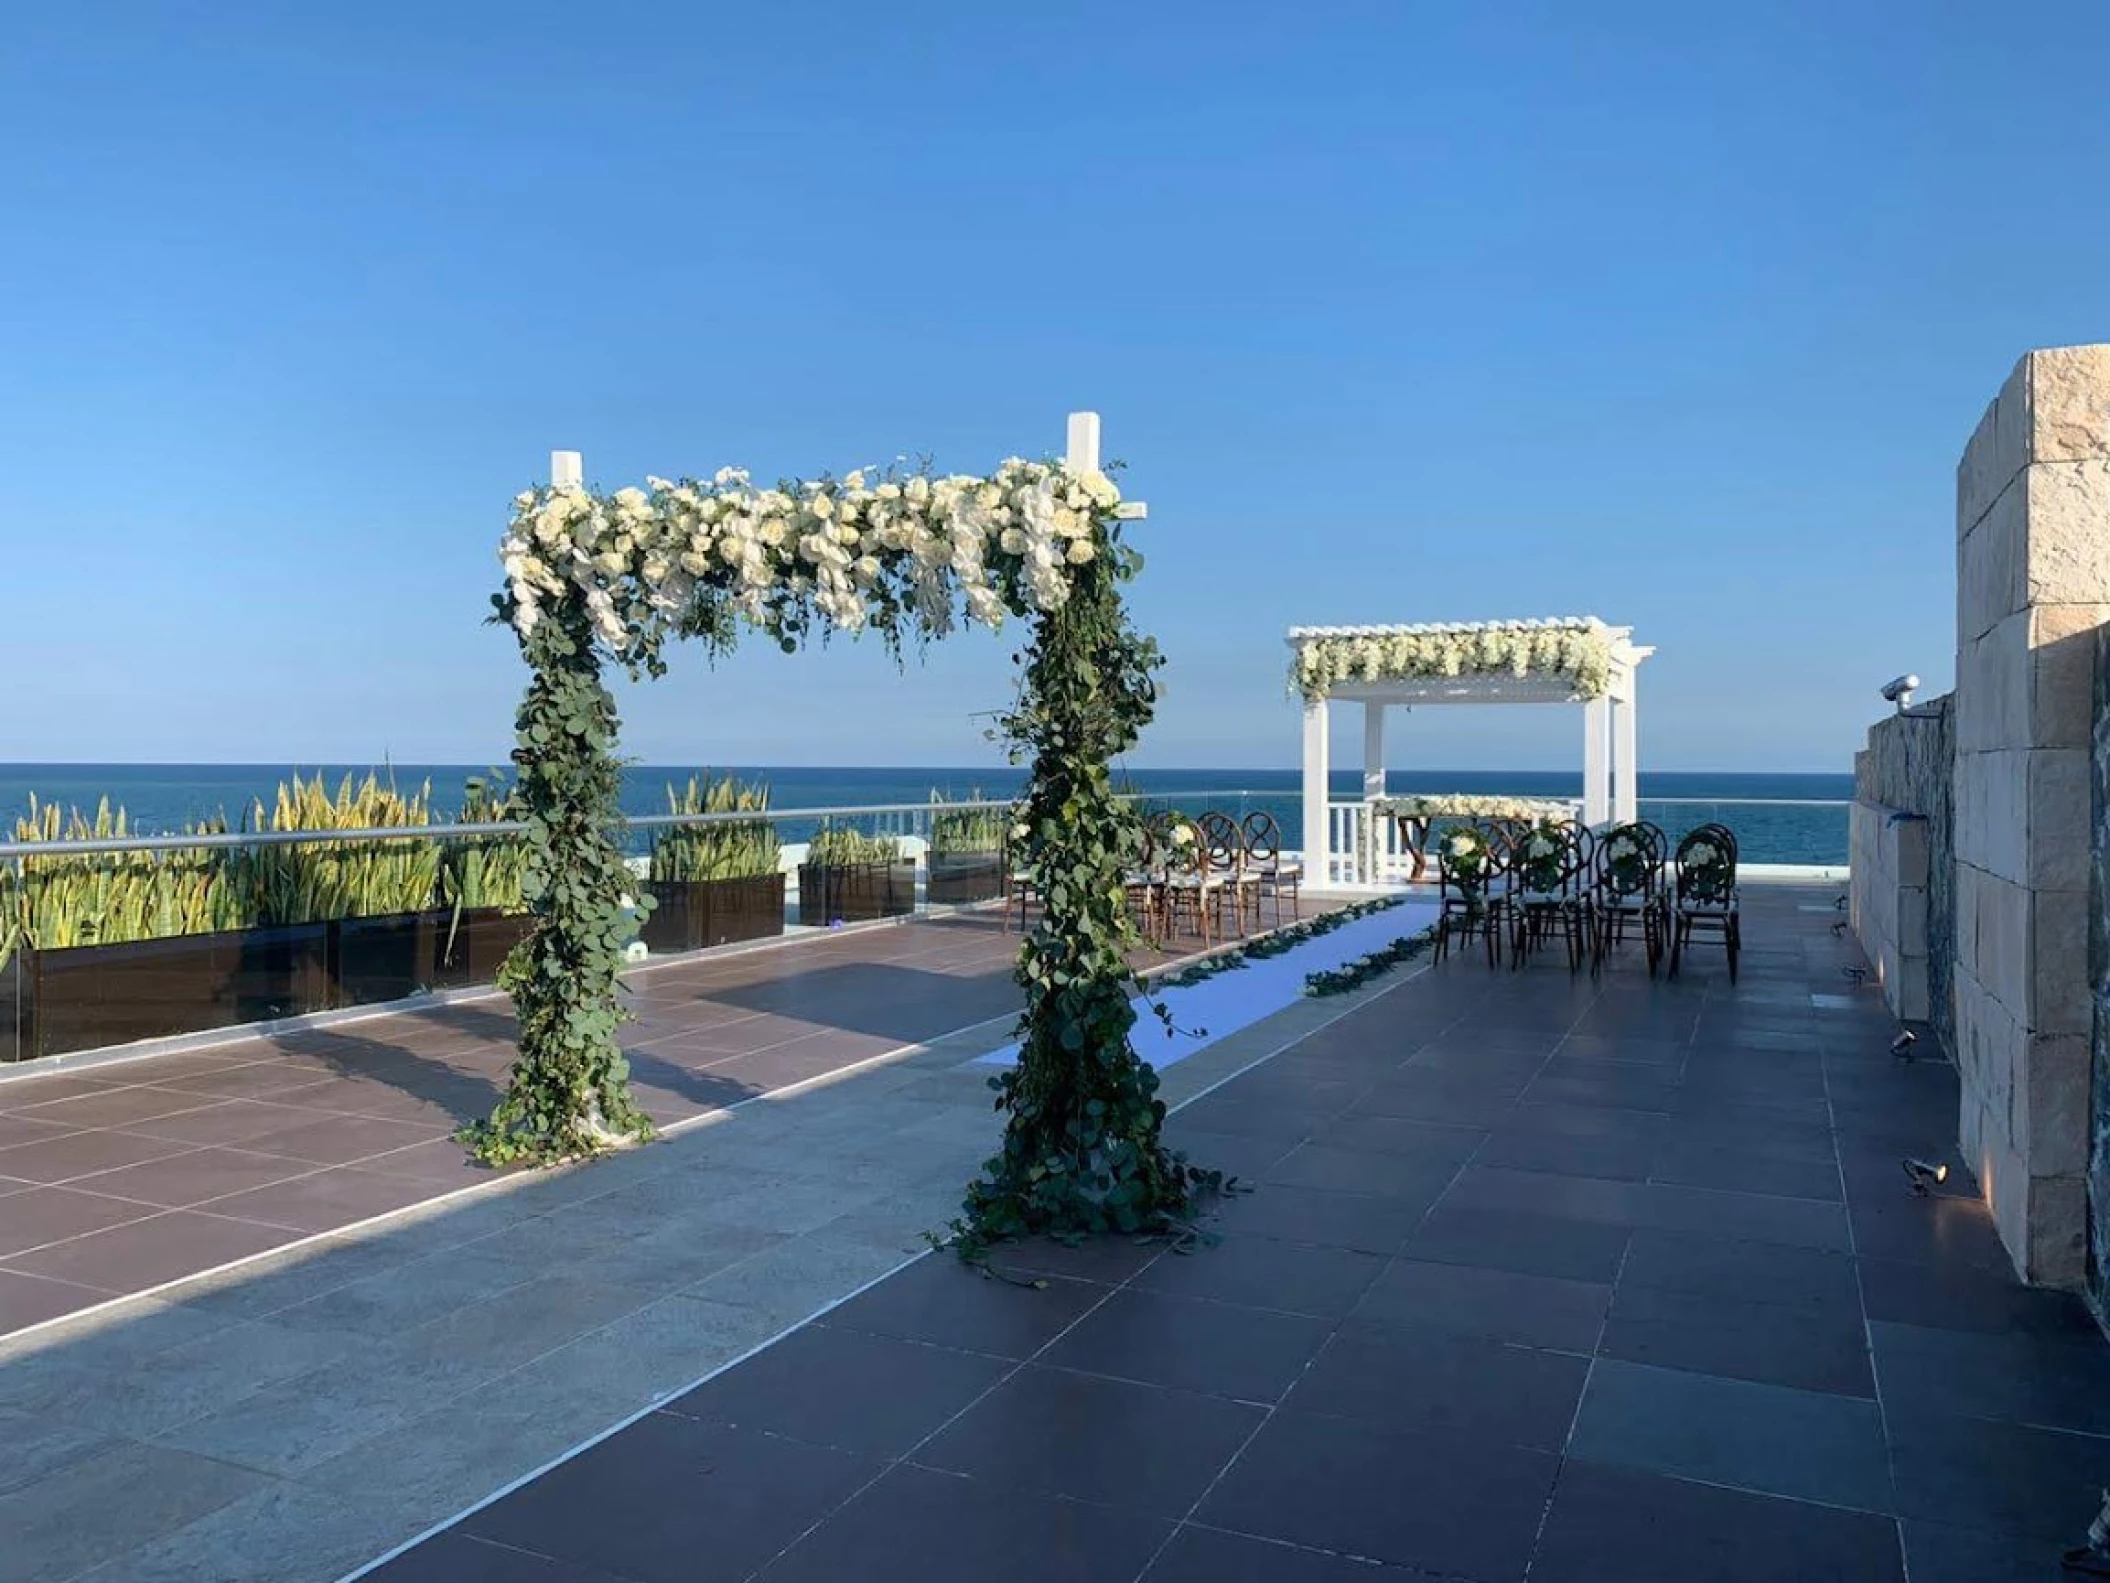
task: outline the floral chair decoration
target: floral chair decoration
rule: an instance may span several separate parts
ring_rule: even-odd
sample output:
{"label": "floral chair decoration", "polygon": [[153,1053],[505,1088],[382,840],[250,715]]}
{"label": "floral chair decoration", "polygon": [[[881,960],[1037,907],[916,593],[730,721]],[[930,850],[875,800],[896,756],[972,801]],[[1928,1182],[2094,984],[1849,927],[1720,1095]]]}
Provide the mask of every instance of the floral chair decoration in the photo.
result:
{"label": "floral chair decoration", "polygon": [[1510,910],[1512,965],[1520,965],[1531,948],[1545,940],[1557,927],[1568,948],[1570,971],[1578,970],[1585,958],[1591,923],[1588,879],[1592,854],[1589,830],[1571,821],[1546,819],[1536,823],[1521,835],[1513,849]]}
{"label": "floral chair decoration", "polygon": [[1595,927],[1593,967],[1600,967],[1613,947],[1625,940],[1629,924],[1639,924],[1651,977],[1656,973],[1666,947],[1668,931],[1667,904],[1662,877],[1665,858],[1663,832],[1644,821],[1615,826],[1605,833],[1597,849],[1596,877],[1591,898]]}
{"label": "floral chair decoration", "polygon": [[1501,865],[1491,832],[1477,826],[1460,824],[1444,832],[1437,845],[1439,884],[1439,914],[1435,955],[1438,962],[1446,957],[1453,934],[1466,939],[1476,934],[1484,935],[1489,965],[1496,964],[1499,930]]}
{"label": "floral chair decoration", "polygon": [[1221,919],[1226,877],[1212,865],[1209,846],[1197,821],[1176,813],[1168,818],[1164,853],[1164,915],[1169,933],[1178,933],[1185,922],[1207,947],[1212,944],[1211,919]]}
{"label": "floral chair decoration", "polygon": [[1674,862],[1673,923],[1670,947],[1670,974],[1676,977],[1682,956],[1698,933],[1716,934],[1723,940],[1731,983],[1736,982],[1741,944],[1740,911],[1737,881],[1738,851],[1733,833],[1718,824],[1702,826],[1686,835],[1678,844]]}

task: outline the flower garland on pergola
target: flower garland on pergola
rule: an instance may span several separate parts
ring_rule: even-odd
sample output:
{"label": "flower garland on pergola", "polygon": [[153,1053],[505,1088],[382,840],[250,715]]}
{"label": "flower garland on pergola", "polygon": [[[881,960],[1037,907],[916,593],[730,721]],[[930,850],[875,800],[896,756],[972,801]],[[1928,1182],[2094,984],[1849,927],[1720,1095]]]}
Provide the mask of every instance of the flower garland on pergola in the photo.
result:
{"label": "flower garland on pergola", "polygon": [[1556,678],[1571,683],[1577,699],[1601,698],[1609,688],[1613,661],[1613,634],[1602,623],[1578,618],[1558,621],[1430,625],[1369,632],[1347,632],[1299,637],[1291,666],[1291,685],[1308,701],[1324,697],[1338,684],[1496,676]]}
{"label": "flower garland on pergola", "polygon": [[1029,1232],[1148,1228],[1185,1216],[1203,1174],[1163,1147],[1156,1074],[1131,1047],[1134,931],[1121,882],[1142,852],[1138,819],[1115,795],[1108,762],[1132,746],[1154,711],[1158,649],[1130,625],[1120,593],[1142,564],[1120,533],[1130,509],[1104,472],[1012,458],[987,477],[863,471],[760,488],[739,470],[599,494],[569,485],[520,493],[501,550],[506,582],[493,601],[533,673],[517,716],[516,762],[529,852],[524,890],[537,922],[501,977],[518,1011],[520,1054],[494,1113],[464,1136],[491,1162],[569,1159],[651,1131],[628,1089],[617,982],[630,929],[622,904],[634,884],[610,832],[618,817],[617,715],[602,666],[659,676],[668,636],[695,636],[722,653],[748,626],[791,651],[818,635],[875,630],[893,650],[952,631],[963,617],[995,628],[1009,615],[1034,624],[1016,701],[1001,723],[1014,760],[1032,765],[1012,855],[1045,904],[1021,948],[1016,975],[1025,992],[1019,1063],[992,1083],[1007,1121],[1003,1146],[968,1192],[963,1230],[974,1242]]}

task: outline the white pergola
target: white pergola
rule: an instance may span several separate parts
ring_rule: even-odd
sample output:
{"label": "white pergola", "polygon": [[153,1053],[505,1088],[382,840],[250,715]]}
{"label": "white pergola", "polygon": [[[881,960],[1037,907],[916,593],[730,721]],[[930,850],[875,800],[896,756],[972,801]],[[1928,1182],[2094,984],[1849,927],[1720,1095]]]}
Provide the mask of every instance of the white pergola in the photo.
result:
{"label": "white pergola", "polygon": [[1291,628],[1286,640],[1294,653],[1313,640],[1411,635],[1477,634],[1491,629],[1594,628],[1608,641],[1610,668],[1604,693],[1586,697],[1569,677],[1505,672],[1379,680],[1342,680],[1306,700],[1304,712],[1302,793],[1307,869],[1316,883],[1331,875],[1333,852],[1313,853],[1313,832],[1332,847],[1329,788],[1331,703],[1361,703],[1363,711],[1363,807],[1386,795],[1385,716],[1387,708],[1468,704],[1580,704],[1583,718],[1583,822],[1594,829],[1637,818],[1637,670],[1656,650],[1633,644],[1631,627],[1614,627],[1589,616],[1542,621]]}

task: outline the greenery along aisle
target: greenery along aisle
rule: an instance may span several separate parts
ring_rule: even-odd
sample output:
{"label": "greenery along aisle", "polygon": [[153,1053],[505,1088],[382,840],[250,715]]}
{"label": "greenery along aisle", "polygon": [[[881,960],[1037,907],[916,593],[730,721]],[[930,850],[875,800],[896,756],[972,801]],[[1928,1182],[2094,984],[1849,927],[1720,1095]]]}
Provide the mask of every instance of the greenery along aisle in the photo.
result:
{"label": "greenery along aisle", "polygon": [[1141,840],[1132,816],[1114,798],[1107,760],[1131,745],[1152,714],[1156,647],[1129,625],[1119,593],[1141,562],[1121,540],[1121,520],[1137,512],[1099,470],[1008,460],[989,478],[886,473],[757,487],[738,471],[602,495],[568,485],[522,493],[502,549],[507,584],[493,601],[531,668],[514,750],[528,850],[523,890],[538,922],[503,974],[520,1014],[520,1049],[505,1096],[467,1137],[486,1160],[552,1162],[650,1132],[627,1087],[617,980],[631,926],[623,907],[634,885],[616,845],[617,719],[602,667],[661,675],[665,639],[680,634],[729,651],[743,626],[759,630],[790,652],[812,636],[872,629],[893,649],[952,631],[961,615],[994,627],[1008,615],[1033,619],[1035,637],[1007,734],[1034,771],[1013,855],[1045,899],[1045,914],[1020,951],[1022,1060],[996,1098],[1008,1115],[1005,1144],[968,1195],[964,1242],[1036,1229],[1067,1233],[1162,1224],[1186,1212],[1198,1174],[1164,1149],[1154,1075],[1129,1046],[1132,928],[1122,904],[1122,877]]}

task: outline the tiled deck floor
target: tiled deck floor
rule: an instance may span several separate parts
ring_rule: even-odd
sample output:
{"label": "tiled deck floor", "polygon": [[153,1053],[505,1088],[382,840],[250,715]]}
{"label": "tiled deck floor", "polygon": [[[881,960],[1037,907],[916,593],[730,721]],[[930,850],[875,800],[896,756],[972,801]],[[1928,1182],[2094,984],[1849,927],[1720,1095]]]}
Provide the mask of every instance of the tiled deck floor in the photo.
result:
{"label": "tiled deck floor", "polygon": [[720,1579],[1378,1583],[1385,1578],[1547,1583],[2008,1583],[2054,1577],[2110,1478],[2110,1354],[2076,1301],[2017,1287],[1967,1177],[1932,1201],[1907,1194],[1900,1157],[1949,1158],[1957,1108],[1952,1068],[1895,1062],[1874,995],[1846,988],[1825,892],[1753,891],[1747,973],[1736,989],[1712,966],[1671,985],[1623,969],[1594,984],[1553,968],[1492,974],[1470,955],[1375,999],[1181,1111],[1172,1130],[1195,1153],[1263,1182],[1221,1214],[1222,1243],[1187,1256],[1119,1243],[1012,1253],[1006,1268],[1047,1274],[1045,1289],[977,1278],[944,1256],[924,1259],[380,1568],[384,1583],[711,1583]]}
{"label": "tiled deck floor", "polygon": [[[511,1015],[501,999],[360,1020],[347,1025],[0,1083],[0,1335],[411,1206],[488,1178],[468,1165],[450,1134],[492,1108],[514,1054]],[[988,912],[797,940],[776,948],[655,967],[631,975],[638,1020],[624,1031],[639,1099],[662,1127],[1012,1012],[1018,997],[1010,976],[1018,938]]]}

